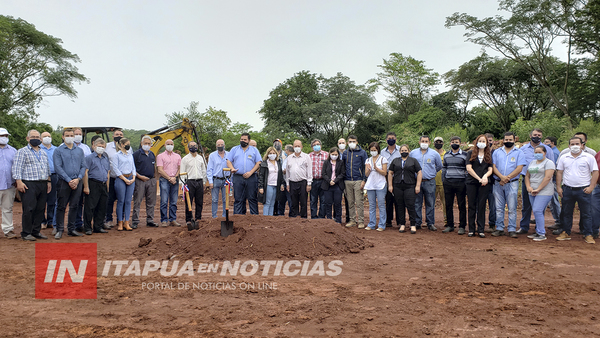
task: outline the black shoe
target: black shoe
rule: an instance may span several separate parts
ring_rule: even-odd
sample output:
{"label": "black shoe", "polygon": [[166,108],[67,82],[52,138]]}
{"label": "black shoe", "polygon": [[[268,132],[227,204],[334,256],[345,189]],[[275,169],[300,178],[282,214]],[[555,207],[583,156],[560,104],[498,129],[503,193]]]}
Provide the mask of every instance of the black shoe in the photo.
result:
{"label": "black shoe", "polygon": [[555,223],[554,225],[548,227],[549,230],[556,230],[561,229],[561,225],[559,223]]}
{"label": "black shoe", "polygon": [[130,227],[133,229],[137,229],[138,227],[138,223],[132,223]]}
{"label": "black shoe", "polygon": [[509,232],[509,237],[514,238],[518,238],[517,232]]}
{"label": "black shoe", "polygon": [[84,232],[83,227],[76,227],[75,230],[77,232],[83,232],[83,230]]}
{"label": "black shoe", "polygon": [[453,232],[454,230],[454,228],[449,226],[448,226],[441,232],[446,233]]}
{"label": "black shoe", "polygon": [[458,233],[458,235],[464,235],[465,233],[465,228],[459,228]]}
{"label": "black shoe", "polygon": [[430,231],[437,231],[437,227],[436,229],[435,225],[431,224],[427,226]]}
{"label": "black shoe", "polygon": [[562,228],[554,230],[552,232],[553,235],[559,235],[563,232]]}
{"label": "black shoe", "polygon": [[496,230],[494,231],[493,231],[491,235],[495,237],[504,236],[505,232],[504,234],[504,231]]}
{"label": "black shoe", "polygon": [[92,235],[93,232],[90,230],[88,230],[84,232],[86,233],[84,234],[88,235]]}
{"label": "black shoe", "polygon": [[479,233],[479,237],[481,238],[485,238],[485,234],[483,233]]}
{"label": "black shoe", "polygon": [[515,232],[517,233],[515,234],[526,234],[529,232],[521,228]]}
{"label": "black shoe", "polygon": [[532,220],[530,220],[530,224],[536,224],[536,220],[534,219]]}
{"label": "black shoe", "polygon": [[49,238],[44,235],[40,233],[36,234],[33,234],[31,235],[37,239],[47,239]]}
{"label": "black shoe", "polygon": [[146,226],[149,227],[158,227],[158,226],[155,222],[151,221],[149,222],[147,222]]}
{"label": "black shoe", "polygon": [[190,231],[194,230],[194,226],[193,222],[188,222],[186,223],[188,231]]}
{"label": "black shoe", "polygon": [[35,237],[31,235],[28,235],[24,237],[22,235],[22,239],[25,241],[36,241],[36,238]]}
{"label": "black shoe", "polygon": [[108,231],[107,231],[102,228],[101,228],[98,230],[92,231],[95,233],[108,233]]}
{"label": "black shoe", "polygon": [[70,231],[68,232],[68,236],[79,237],[79,236],[83,236],[83,234],[75,230],[74,231]]}
{"label": "black shoe", "polygon": [[418,230],[422,229],[422,226],[420,225],[418,226],[416,226],[417,231]]}
{"label": "black shoe", "polygon": [[60,231],[56,233],[54,238],[57,239],[57,240],[62,238],[63,233],[64,232]]}

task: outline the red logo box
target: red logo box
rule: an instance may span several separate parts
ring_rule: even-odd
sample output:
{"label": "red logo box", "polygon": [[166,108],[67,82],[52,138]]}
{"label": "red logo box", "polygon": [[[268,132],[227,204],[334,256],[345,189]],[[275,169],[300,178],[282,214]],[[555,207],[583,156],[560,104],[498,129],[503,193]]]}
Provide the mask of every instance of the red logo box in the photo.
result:
{"label": "red logo box", "polygon": [[97,243],[35,243],[35,299],[97,299]]}

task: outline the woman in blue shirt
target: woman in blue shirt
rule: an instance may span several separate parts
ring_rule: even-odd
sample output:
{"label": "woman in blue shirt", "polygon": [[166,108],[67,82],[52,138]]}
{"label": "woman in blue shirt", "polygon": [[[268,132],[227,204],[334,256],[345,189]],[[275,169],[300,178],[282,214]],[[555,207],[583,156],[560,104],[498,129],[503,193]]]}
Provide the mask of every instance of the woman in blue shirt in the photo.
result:
{"label": "woman in blue shirt", "polygon": [[116,145],[117,153],[110,158],[111,166],[111,170],[116,174],[117,178],[115,182],[115,190],[117,198],[117,216],[118,226],[117,230],[121,231],[124,230],[131,231],[132,229],[129,225],[130,214],[131,210],[131,205],[135,184],[136,171],[133,157],[130,142],[127,138],[122,138]]}

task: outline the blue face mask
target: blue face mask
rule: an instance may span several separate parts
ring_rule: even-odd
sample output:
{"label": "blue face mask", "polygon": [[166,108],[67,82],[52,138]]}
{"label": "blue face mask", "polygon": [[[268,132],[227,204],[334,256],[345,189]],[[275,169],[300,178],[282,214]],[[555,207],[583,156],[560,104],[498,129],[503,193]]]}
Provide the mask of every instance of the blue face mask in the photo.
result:
{"label": "blue face mask", "polygon": [[545,156],[543,155],[545,154],[539,153],[534,153],[534,158],[539,161],[543,160]]}
{"label": "blue face mask", "polygon": [[315,145],[314,147],[313,145],[313,150],[317,152],[321,150],[321,146],[319,145]]}

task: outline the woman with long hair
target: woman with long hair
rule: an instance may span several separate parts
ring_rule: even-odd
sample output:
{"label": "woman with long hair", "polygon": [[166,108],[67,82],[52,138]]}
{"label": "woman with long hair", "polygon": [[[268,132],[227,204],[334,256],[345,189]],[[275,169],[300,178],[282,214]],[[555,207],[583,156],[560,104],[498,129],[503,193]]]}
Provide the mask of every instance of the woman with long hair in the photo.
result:
{"label": "woman with long hair", "polygon": [[468,236],[472,238],[476,232],[480,238],[485,238],[484,230],[485,222],[486,201],[494,182],[490,182],[493,171],[491,152],[486,136],[482,134],[475,139],[474,148],[467,153],[467,158],[468,162],[466,168],[469,175],[466,177],[466,190],[468,201],[468,221],[469,231]]}
{"label": "woman with long hair", "polygon": [[283,176],[281,161],[279,161],[279,152],[273,147],[269,147],[266,152],[260,165],[258,178],[259,182],[258,200],[264,204],[263,209],[263,215],[268,216],[273,216],[275,202],[285,193],[285,182]]}
{"label": "woman with long hair", "polygon": [[342,208],[341,202],[345,185],[345,165],[344,161],[340,159],[340,150],[336,147],[334,147],[329,150],[329,156],[323,163],[322,173],[323,181],[321,187],[324,191],[323,202],[326,218],[332,219],[332,206],[335,211],[334,213],[336,222],[341,224]]}
{"label": "woman with long hair", "polygon": [[131,205],[135,184],[136,170],[133,157],[133,152],[131,148],[129,139],[122,137],[116,145],[117,153],[110,158],[111,165],[111,169],[117,176],[115,183],[115,190],[117,198],[117,208],[116,212],[117,216],[118,226],[117,230],[121,231],[124,230],[131,231],[132,229],[129,225],[130,214],[131,210]]}

